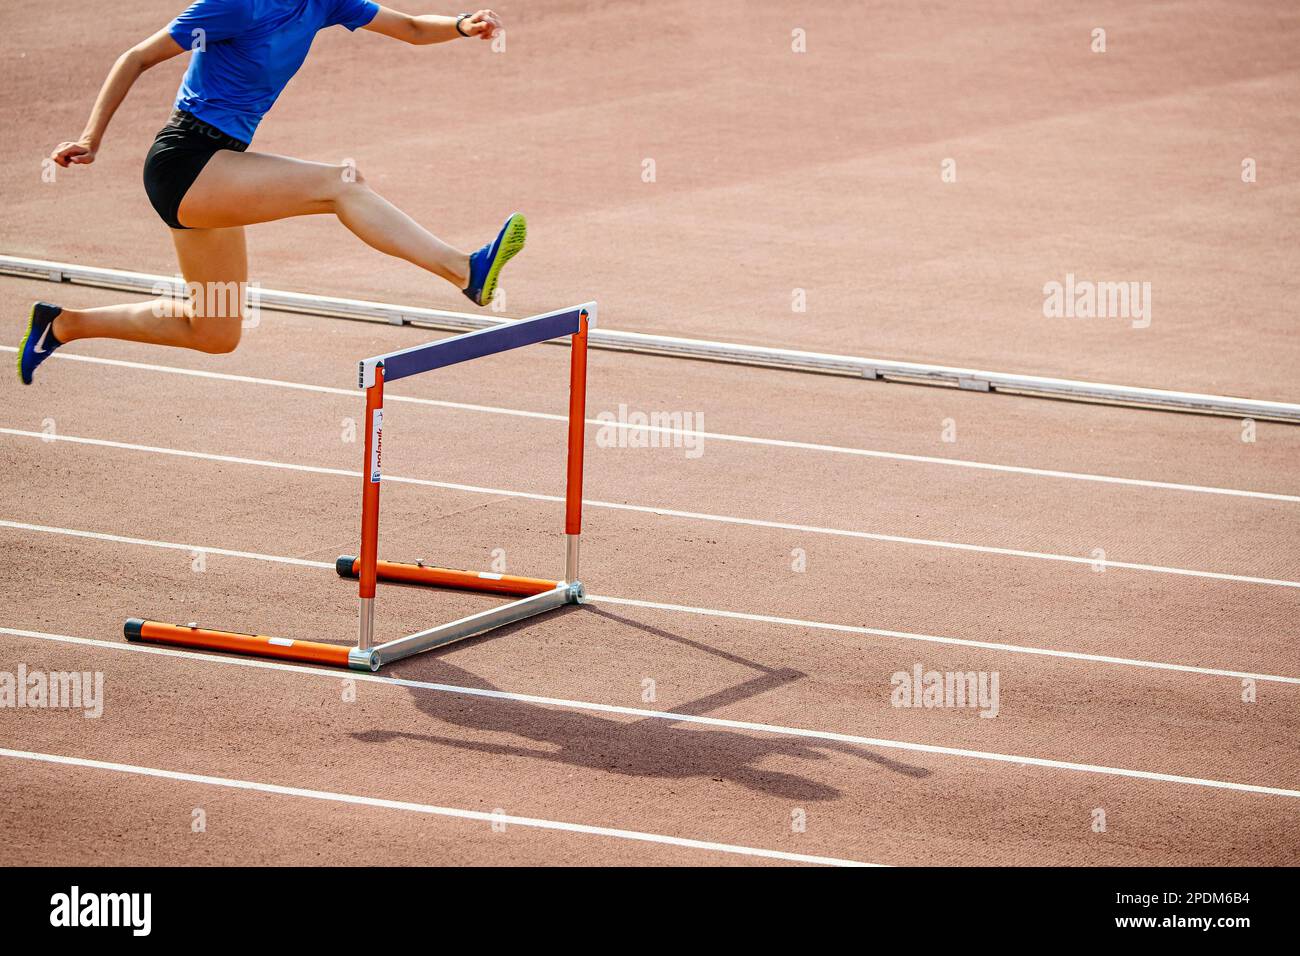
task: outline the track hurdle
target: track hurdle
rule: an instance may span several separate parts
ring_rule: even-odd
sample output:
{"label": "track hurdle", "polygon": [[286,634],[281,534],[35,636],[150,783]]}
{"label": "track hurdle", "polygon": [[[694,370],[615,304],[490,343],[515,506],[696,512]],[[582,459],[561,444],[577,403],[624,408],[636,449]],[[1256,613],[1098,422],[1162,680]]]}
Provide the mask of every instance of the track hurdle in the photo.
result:
{"label": "track hurdle", "polygon": [[[127,640],[228,652],[377,672],[382,665],[584,600],[584,591],[579,576],[588,330],[596,325],[596,302],[584,304],[364,359],[358,364],[358,386],[366,392],[360,545],[359,554],[338,557],[335,567],[338,577],[358,580],[359,604],[356,646],[205,629],[194,624],[176,625],[136,618],[127,619],[123,630]],[[379,560],[378,545],[383,438],[383,399],[385,386],[400,379],[564,336],[571,337],[565,513],[565,551],[563,579],[555,580],[472,571]],[[380,581],[508,595],[516,599],[495,608],[385,642],[376,643],[375,606],[377,586]]]}

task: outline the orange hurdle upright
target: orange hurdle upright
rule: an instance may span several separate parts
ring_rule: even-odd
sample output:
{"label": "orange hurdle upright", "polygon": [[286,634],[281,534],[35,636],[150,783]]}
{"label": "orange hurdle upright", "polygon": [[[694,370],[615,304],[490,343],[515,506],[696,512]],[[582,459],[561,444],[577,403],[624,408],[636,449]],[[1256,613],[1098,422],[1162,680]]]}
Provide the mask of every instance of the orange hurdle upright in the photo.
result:
{"label": "orange hurdle upright", "polygon": [[566,543],[565,580],[570,582],[579,581],[579,547],[581,528],[587,366],[587,344],[590,316],[585,310],[581,317],[579,331],[572,336],[567,457],[565,530]]}
{"label": "orange hurdle upright", "polygon": [[359,564],[359,614],[357,651],[367,653],[373,644],[374,626],[374,602],[377,580],[377,557],[379,514],[379,493],[382,474],[382,439],[384,367],[381,361],[375,366],[373,383],[366,389],[366,409],[362,488],[361,544]]}

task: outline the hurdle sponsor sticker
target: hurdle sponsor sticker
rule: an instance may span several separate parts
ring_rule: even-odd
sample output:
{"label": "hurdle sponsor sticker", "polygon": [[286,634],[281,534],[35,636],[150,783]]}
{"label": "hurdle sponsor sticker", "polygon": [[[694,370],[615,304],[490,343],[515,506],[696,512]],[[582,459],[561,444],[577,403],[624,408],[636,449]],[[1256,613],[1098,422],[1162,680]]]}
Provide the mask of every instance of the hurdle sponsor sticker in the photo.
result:
{"label": "hurdle sponsor sticker", "polygon": [[489,572],[479,572],[478,577],[482,579],[497,580],[501,580],[503,576],[502,574]]}
{"label": "hurdle sponsor sticker", "polygon": [[370,474],[369,481],[378,484],[381,480],[382,438],[382,429],[383,409],[375,409],[372,419]]}
{"label": "hurdle sponsor sticker", "polygon": [[272,645],[287,647],[292,647],[294,644],[294,640],[280,637],[272,637],[268,639],[268,643]]}

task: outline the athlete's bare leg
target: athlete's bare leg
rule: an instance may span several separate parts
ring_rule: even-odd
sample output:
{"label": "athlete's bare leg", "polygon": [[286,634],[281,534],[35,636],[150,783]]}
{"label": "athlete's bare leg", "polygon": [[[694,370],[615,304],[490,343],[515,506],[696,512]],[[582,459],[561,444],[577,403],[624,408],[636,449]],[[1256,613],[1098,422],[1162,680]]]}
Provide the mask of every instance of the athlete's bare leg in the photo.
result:
{"label": "athlete's bare leg", "polygon": [[166,297],[138,303],[80,310],[64,309],[53,322],[53,334],[62,343],[85,338],[109,338],[194,349],[211,353],[231,352],[238,345],[246,306],[244,299],[248,272],[244,231],[240,228],[171,230],[181,270],[189,291],[187,300]]}
{"label": "athlete's bare leg", "polygon": [[[232,351],[239,343],[246,304],[247,260],[243,226],[301,215],[332,213],[357,236],[379,251],[407,260],[454,284],[481,306],[493,298],[501,267],[522,248],[527,224],[518,212],[509,217],[495,240],[471,257],[437,238],[368,187],[354,166],[311,163],[268,154],[221,150],[211,158],[181,201],[177,219],[188,228],[171,230],[181,270],[189,290],[188,300],[163,299],[82,310],[37,306],[19,354],[19,375],[28,382],[36,365],[61,344],[85,338],[110,338],[221,353]],[[46,331],[56,340],[51,348]],[[26,354],[34,349],[44,355]]]}
{"label": "athlete's bare leg", "polygon": [[465,289],[469,278],[469,255],[443,242],[370,188],[355,166],[308,162],[270,154],[224,150],[214,154],[185,195],[178,212],[179,222],[193,228],[218,228],[239,226],[311,214],[333,214],[356,236],[379,251],[411,262]]}

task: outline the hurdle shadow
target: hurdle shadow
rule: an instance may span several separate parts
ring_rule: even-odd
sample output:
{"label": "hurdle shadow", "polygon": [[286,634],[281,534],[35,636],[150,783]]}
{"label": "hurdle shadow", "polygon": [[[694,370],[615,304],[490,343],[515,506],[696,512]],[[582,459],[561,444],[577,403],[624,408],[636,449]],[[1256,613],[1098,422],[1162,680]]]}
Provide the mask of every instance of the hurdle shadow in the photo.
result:
{"label": "hurdle shadow", "polygon": [[[516,741],[492,742],[445,735],[376,729],[350,733],[351,738],[364,743],[381,744],[402,740],[484,754],[530,758],[554,764],[640,778],[668,781],[699,777],[737,783],[752,791],[781,799],[803,801],[831,800],[842,796],[842,791],[809,775],[764,769],[759,763],[769,758],[792,758],[816,766],[833,753],[845,754],[913,779],[926,778],[930,771],[846,742],[783,736],[772,733],[739,731],[666,718],[625,718],[560,708],[505,698],[487,698],[409,687],[416,709],[434,721],[478,734],[509,734]],[[666,711],[693,717],[803,678],[799,671],[764,667],[661,629],[587,606],[570,609],[572,613],[597,613],[620,624],[753,666],[758,675]],[[421,657],[420,680],[492,690],[499,688],[435,654]]]}

